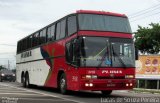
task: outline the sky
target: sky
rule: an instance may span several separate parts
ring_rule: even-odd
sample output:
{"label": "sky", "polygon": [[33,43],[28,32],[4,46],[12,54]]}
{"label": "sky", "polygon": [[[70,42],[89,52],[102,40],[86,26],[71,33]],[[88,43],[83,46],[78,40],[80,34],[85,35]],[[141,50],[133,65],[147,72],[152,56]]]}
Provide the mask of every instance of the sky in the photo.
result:
{"label": "sky", "polygon": [[133,33],[134,32],[138,29],[138,25],[145,27],[152,22],[155,23],[160,23],[160,0],[0,0],[0,65],[4,65],[7,67],[8,63],[9,64],[11,69],[15,67],[15,63],[16,49],[17,41],[26,36],[51,23],[68,14],[76,12],[76,10],[91,10],[106,11],[124,14],[126,14],[129,18],[129,19]]}

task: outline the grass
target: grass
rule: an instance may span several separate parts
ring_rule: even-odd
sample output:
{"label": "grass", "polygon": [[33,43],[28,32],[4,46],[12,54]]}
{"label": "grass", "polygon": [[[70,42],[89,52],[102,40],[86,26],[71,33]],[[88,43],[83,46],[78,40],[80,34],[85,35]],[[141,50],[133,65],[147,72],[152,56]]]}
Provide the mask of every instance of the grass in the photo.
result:
{"label": "grass", "polygon": [[138,88],[134,88],[133,91],[138,92],[143,92],[152,93],[152,94],[156,93],[160,94],[160,90],[158,89],[150,89]]}

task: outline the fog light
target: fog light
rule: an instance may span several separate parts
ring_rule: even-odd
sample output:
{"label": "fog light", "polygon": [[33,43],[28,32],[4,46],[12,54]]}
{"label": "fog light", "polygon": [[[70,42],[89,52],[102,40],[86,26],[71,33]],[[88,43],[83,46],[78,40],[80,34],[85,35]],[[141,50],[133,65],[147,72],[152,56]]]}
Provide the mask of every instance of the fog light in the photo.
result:
{"label": "fog light", "polygon": [[90,85],[87,83],[85,83],[85,86],[88,87]]}
{"label": "fog light", "polygon": [[129,85],[127,82],[126,86],[128,87]]}
{"label": "fog light", "polygon": [[130,86],[133,86],[132,82],[131,84],[130,82]]}
{"label": "fog light", "polygon": [[88,85],[91,87],[94,85],[91,83]]}

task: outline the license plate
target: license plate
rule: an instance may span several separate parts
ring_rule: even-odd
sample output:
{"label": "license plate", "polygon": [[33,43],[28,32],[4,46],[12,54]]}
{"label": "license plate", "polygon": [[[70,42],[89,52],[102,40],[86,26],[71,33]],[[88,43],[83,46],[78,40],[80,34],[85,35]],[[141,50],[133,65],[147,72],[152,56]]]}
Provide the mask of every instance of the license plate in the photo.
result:
{"label": "license plate", "polygon": [[10,79],[10,77],[7,77],[7,79]]}
{"label": "license plate", "polygon": [[107,87],[113,87],[117,85],[114,84],[107,84]]}

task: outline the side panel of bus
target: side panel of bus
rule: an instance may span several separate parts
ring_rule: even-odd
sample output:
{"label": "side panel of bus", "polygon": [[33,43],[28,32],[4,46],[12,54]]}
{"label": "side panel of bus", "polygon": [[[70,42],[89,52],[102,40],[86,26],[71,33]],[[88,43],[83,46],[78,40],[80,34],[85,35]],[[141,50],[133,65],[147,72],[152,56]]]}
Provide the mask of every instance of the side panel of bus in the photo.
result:
{"label": "side panel of bus", "polygon": [[[20,82],[21,82],[22,76],[23,74],[24,76],[27,71],[29,75],[29,77],[30,84],[33,84],[42,86],[44,85],[50,69],[46,62],[46,60],[43,60],[43,58],[41,53],[41,51],[42,53],[41,48],[36,48],[38,49],[34,49],[30,51],[27,51],[17,55],[17,81]],[[28,56],[28,52],[32,54],[30,54]],[[24,56],[21,55],[26,55]]]}

